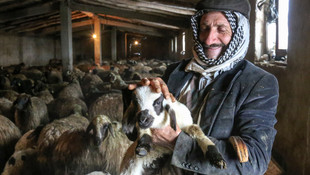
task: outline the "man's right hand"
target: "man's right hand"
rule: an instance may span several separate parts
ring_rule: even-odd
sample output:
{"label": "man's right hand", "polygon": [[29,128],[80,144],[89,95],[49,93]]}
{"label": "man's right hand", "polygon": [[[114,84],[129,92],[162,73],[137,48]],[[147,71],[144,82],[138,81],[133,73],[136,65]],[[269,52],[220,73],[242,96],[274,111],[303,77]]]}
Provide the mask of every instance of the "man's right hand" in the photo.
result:
{"label": "man's right hand", "polygon": [[162,92],[166,100],[167,99],[171,99],[173,103],[175,101],[176,101],[172,94],[170,93],[168,88],[166,84],[161,78],[157,77],[155,78],[143,78],[139,83],[135,84],[129,84],[128,87],[129,90],[133,90],[139,86],[151,86],[154,91],[158,93]]}

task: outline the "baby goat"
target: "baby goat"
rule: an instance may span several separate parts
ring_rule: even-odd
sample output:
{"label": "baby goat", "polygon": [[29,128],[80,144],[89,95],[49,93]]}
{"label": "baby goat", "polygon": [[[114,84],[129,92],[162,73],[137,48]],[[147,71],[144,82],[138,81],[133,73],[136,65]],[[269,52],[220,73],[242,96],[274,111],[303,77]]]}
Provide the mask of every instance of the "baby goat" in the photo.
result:
{"label": "baby goat", "polygon": [[194,124],[189,109],[183,104],[179,102],[172,102],[169,100],[165,99],[162,93],[156,93],[152,91],[150,86],[140,86],[132,94],[131,102],[125,112],[123,120],[123,130],[129,138],[134,141],[138,138],[136,144],[135,153],[139,156],[134,156],[133,160],[129,161],[128,165],[124,165],[123,174],[130,174],[134,172],[141,175],[144,171],[144,167],[148,167],[153,161],[157,160],[167,154],[172,154],[171,151],[162,147],[155,145],[151,148],[152,141],[150,128],[162,128],[170,124],[170,126],[176,131],[176,124],[185,132],[197,141],[206,158],[209,158],[211,164],[219,168],[226,168],[226,163],[213,142],[206,136],[198,125]]}

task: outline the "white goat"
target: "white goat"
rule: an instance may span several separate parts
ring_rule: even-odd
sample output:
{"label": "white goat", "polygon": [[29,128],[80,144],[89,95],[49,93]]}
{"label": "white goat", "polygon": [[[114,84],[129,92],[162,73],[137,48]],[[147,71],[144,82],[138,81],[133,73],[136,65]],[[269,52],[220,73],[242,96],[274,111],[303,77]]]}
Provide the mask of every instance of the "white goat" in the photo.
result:
{"label": "white goat", "polygon": [[170,124],[170,126],[176,131],[176,124],[185,132],[197,141],[197,142],[204,154],[210,161],[210,163],[219,168],[226,168],[226,163],[222,156],[218,151],[214,143],[206,136],[198,125],[194,124],[190,112],[186,106],[179,102],[173,102],[170,100],[165,99],[162,93],[154,93],[149,86],[140,86],[133,92],[131,101],[125,112],[123,120],[123,130],[130,140],[136,140],[137,138],[135,151],[136,155],[132,154],[132,158],[123,159],[122,171],[121,169],[123,175],[134,174],[143,174],[147,168],[153,166],[155,160],[157,161],[165,155],[171,155],[172,151],[154,144],[151,150],[152,141],[150,128],[162,128]]}

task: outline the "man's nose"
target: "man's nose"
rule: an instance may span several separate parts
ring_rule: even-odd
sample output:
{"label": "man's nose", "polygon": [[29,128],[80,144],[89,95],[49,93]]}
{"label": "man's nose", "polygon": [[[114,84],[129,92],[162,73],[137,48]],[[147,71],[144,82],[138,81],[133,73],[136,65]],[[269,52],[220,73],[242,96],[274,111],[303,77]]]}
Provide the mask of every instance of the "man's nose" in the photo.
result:
{"label": "man's nose", "polygon": [[217,31],[213,28],[212,27],[206,35],[205,41],[204,41],[206,45],[208,45],[215,44],[217,40],[217,35],[218,35]]}

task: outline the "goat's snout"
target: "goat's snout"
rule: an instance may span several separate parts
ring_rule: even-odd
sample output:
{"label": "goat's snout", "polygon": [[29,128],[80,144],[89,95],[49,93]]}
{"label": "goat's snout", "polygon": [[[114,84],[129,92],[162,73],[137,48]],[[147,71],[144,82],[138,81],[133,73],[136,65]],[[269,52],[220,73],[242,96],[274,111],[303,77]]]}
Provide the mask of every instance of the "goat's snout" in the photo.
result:
{"label": "goat's snout", "polygon": [[137,115],[138,119],[138,123],[140,127],[140,128],[144,129],[149,128],[152,124],[154,120],[154,117],[150,115],[148,110],[146,109],[147,110],[143,110],[139,112],[138,113]]}

